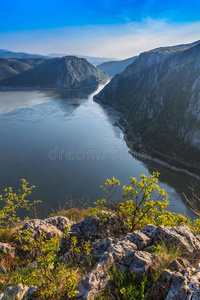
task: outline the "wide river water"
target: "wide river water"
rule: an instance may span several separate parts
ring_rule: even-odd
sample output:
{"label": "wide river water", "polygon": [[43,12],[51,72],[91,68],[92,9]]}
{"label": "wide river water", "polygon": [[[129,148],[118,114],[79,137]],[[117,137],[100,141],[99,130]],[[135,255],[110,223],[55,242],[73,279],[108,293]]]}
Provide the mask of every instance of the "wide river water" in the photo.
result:
{"label": "wide river water", "polygon": [[99,186],[104,183],[106,179],[114,176],[121,181],[122,185],[128,185],[130,176],[139,178],[142,173],[149,175],[155,170],[160,172],[160,186],[166,189],[169,195],[170,206],[169,210],[186,214],[193,220],[193,216],[182,194],[190,195],[189,188],[196,180],[188,175],[176,172],[144,159],[139,160],[129,154],[129,150],[124,140],[122,131],[114,125],[119,116],[106,108],[93,101],[93,96],[103,87],[99,87],[98,91],[87,89],[72,91],[0,91],[0,195],[5,187],[11,186],[16,189],[20,187],[20,179],[24,178],[32,185],[37,186],[31,196],[42,201],[40,208],[42,216],[46,215],[59,206],[63,207],[66,201],[66,197],[73,198],[77,205],[76,199],[81,199],[85,202],[89,199],[90,206],[103,195]]}

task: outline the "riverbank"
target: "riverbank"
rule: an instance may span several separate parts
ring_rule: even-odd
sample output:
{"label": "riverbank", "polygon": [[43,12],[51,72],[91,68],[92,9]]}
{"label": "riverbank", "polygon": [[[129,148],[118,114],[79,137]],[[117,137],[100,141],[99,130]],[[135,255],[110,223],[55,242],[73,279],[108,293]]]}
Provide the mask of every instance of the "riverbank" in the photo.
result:
{"label": "riverbank", "polygon": [[[197,167],[193,165],[189,165],[189,163],[178,160],[177,160],[173,157],[160,153],[159,152],[159,156],[163,155],[162,159],[158,158],[158,154],[157,157],[153,157],[153,156],[148,154],[148,150],[153,152],[156,156],[156,150],[151,148],[148,145],[144,144],[134,133],[134,137],[132,134],[128,129],[126,125],[125,118],[124,114],[121,113],[117,111],[113,108],[107,105],[103,104],[94,97],[93,100],[100,105],[104,107],[120,117],[123,118],[125,125],[120,124],[119,121],[114,124],[119,127],[123,132],[124,136],[124,140],[125,140],[127,145],[130,150],[129,152],[133,157],[138,159],[142,161],[147,160],[151,161],[177,172],[180,172],[195,178],[195,179],[200,180],[200,175],[197,174],[187,169],[188,166],[195,168],[200,174],[200,168]],[[182,165],[184,167],[178,167],[174,165],[173,166],[173,160],[175,165],[175,163],[177,163]],[[167,160],[171,158],[172,164],[169,163],[165,160],[165,156]],[[134,139],[130,141],[129,136],[131,134],[133,138]],[[140,145],[137,148],[134,144],[136,142]]]}
{"label": "riverbank", "polygon": [[87,85],[89,86],[85,86],[77,88],[72,88],[68,89],[66,88],[48,87],[38,87],[40,86],[32,87],[8,87],[0,86],[0,91],[33,91],[39,91],[37,92],[44,91],[67,91],[65,92],[72,91],[76,91],[84,89],[93,89],[98,88],[98,85]]}

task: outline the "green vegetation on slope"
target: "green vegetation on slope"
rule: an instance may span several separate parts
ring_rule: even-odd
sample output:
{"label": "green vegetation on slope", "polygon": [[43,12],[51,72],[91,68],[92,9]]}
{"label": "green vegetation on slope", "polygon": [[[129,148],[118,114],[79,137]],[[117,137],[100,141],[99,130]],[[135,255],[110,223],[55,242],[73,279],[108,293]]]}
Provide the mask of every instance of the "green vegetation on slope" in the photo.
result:
{"label": "green vegetation on slope", "polygon": [[25,87],[58,88],[79,88],[93,85],[97,85],[101,82],[106,82],[108,78],[106,74],[99,70],[98,70],[84,59],[79,58],[71,56],[66,57],[46,60],[43,62],[34,66],[34,67],[20,74],[4,80],[0,81],[0,86],[17,87]]}
{"label": "green vegetation on slope", "polygon": [[[29,187],[27,182],[23,178],[21,191],[16,193],[10,188],[4,190],[5,194],[0,196],[0,200],[3,204],[0,211],[0,221],[1,231],[0,240],[5,242],[13,240],[13,244],[17,242],[20,246],[18,249],[19,257],[10,257],[5,254],[1,254],[0,261],[8,271],[1,275],[0,288],[2,292],[8,285],[15,285],[21,283],[29,286],[34,285],[37,289],[33,296],[33,299],[70,299],[75,297],[77,293],[77,285],[84,276],[93,269],[96,262],[91,256],[90,242],[79,241],[77,237],[67,231],[71,228],[66,227],[63,238],[66,242],[65,252],[68,251],[69,258],[64,264],[60,258],[63,254],[59,246],[62,238],[53,237],[49,238],[44,234],[35,239],[32,236],[32,232],[24,230],[22,235],[11,235],[8,241],[8,235],[3,234],[13,227],[13,223],[19,225],[20,220],[17,216],[18,209],[23,208],[29,209],[39,201],[31,203],[27,199],[34,187]],[[129,186],[124,186],[122,190],[123,194],[122,201],[117,201],[112,197],[114,188],[120,184],[120,181],[115,178],[107,179],[103,187],[104,197],[96,203],[96,207],[93,211],[91,215],[100,216],[102,225],[112,215],[114,211],[119,223],[115,224],[126,232],[131,232],[136,229],[143,229],[145,225],[149,223],[157,225],[174,226],[185,224],[197,232],[200,232],[200,223],[198,219],[193,224],[185,217],[179,214],[171,213],[165,210],[168,204],[168,196],[164,189],[161,189],[158,184],[158,173],[154,172],[149,178],[143,174],[139,180],[131,177]],[[146,293],[158,278],[163,270],[168,267],[171,262],[182,254],[183,250],[177,245],[171,245],[164,242],[156,246],[148,247],[148,251],[156,254],[151,273],[139,281],[133,273],[117,272],[115,266],[111,266],[109,272],[111,280],[111,288],[104,291],[98,299],[110,299],[110,297],[117,299],[145,299]],[[35,265],[30,268],[30,264]],[[78,256],[81,260],[77,260]]]}
{"label": "green vegetation on slope", "polygon": [[10,58],[8,59],[4,58],[0,58],[0,81],[7,78],[17,75],[30,69],[33,67],[34,67],[45,61],[45,59],[40,58],[36,58],[18,59]]}
{"label": "green vegetation on slope", "polygon": [[135,133],[141,136],[143,142],[147,143],[151,147],[166,154],[185,160],[194,164],[198,164],[200,160],[200,144],[198,141],[200,137],[200,122],[199,118],[200,108],[200,102],[199,98],[200,88],[199,82],[200,70],[200,44],[185,47],[179,46],[168,48],[161,48],[143,53],[136,59],[134,63],[127,67],[125,71],[119,75],[116,75],[111,81],[95,98],[102,103],[109,105],[122,112],[127,116],[127,121],[133,129]]}

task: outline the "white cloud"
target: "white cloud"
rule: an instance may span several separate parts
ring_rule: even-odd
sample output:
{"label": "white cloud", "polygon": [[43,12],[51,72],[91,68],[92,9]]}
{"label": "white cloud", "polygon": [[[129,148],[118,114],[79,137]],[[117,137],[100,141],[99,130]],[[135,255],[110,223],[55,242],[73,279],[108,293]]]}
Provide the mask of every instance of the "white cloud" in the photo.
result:
{"label": "white cloud", "polygon": [[6,34],[0,33],[1,48],[8,49],[15,51],[23,51],[33,53],[38,53],[47,54],[51,52],[57,52],[69,54],[80,54],[94,56],[100,56],[124,58],[130,57],[157,47],[164,46],[173,45],[192,42],[200,39],[200,22],[188,23],[171,23],[166,20],[156,20],[148,18],[139,23],[129,22],[123,25],[92,26],[72,27],[44,30],[40,30],[28,32],[10,32]]}

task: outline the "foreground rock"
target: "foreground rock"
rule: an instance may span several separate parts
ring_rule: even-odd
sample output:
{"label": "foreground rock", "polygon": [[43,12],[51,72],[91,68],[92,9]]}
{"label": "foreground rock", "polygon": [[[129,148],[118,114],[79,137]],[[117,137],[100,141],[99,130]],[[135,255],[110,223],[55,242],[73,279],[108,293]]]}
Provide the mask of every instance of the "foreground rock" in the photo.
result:
{"label": "foreground rock", "polygon": [[50,224],[57,227],[57,228],[63,232],[64,232],[66,227],[72,227],[70,226],[74,224],[74,222],[70,221],[67,217],[57,216],[53,216],[55,217],[51,217],[44,220],[45,221]]}
{"label": "foreground rock", "polygon": [[29,287],[25,285],[24,287],[22,284],[18,284],[17,286],[11,286],[7,288],[4,292],[0,294],[0,300],[6,300],[10,299],[15,300],[25,300],[29,297],[36,291],[36,287],[33,286]]}
{"label": "foreground rock", "polygon": [[[198,249],[200,252],[200,237],[186,226],[180,226],[175,228],[165,227],[164,226],[156,227],[152,225],[148,225],[141,231],[137,230],[133,233],[129,233],[118,238],[107,237],[100,241],[91,251],[91,255],[97,258],[98,261],[93,270],[83,278],[78,287],[78,293],[77,297],[84,300],[88,299],[92,299],[109,286],[110,282],[110,277],[108,273],[109,268],[115,265],[118,272],[133,272],[136,276],[136,278],[141,279],[146,274],[148,274],[157,256],[144,250],[151,245],[159,244],[161,240],[170,244],[172,243],[181,247],[185,253],[194,254]],[[161,290],[160,295],[157,290],[158,297],[153,299],[164,299],[168,300],[175,299],[187,300],[192,299],[200,299],[200,298],[184,298],[184,294],[193,295],[195,290],[195,295],[199,295],[199,287],[200,279],[196,287],[191,287],[193,282],[197,282],[197,276],[194,269],[189,263],[184,265],[176,261],[171,267],[172,270],[165,270],[165,274],[166,278],[162,276],[167,283],[167,289]],[[165,296],[167,297],[162,298],[163,291],[165,291]],[[86,238],[89,233],[89,227],[86,236]],[[179,292],[175,292],[177,286]],[[95,237],[100,237],[97,233]],[[178,268],[183,273],[178,272]],[[100,232],[101,236],[105,234]],[[93,233],[96,231],[90,231]],[[175,276],[173,282],[173,276]]]}
{"label": "foreground rock", "polygon": [[96,247],[92,249],[91,254],[100,260],[98,262],[92,271],[83,278],[78,287],[78,293],[77,297],[83,299],[92,299],[97,295],[104,289],[108,287],[110,282],[110,277],[108,273],[109,268],[116,264],[117,271],[121,272],[125,271],[134,272],[139,278],[148,272],[151,265],[155,257],[156,256],[144,251],[136,251],[143,249],[152,243],[153,239],[149,237],[140,231],[133,232],[135,233],[125,235],[120,238],[112,239],[114,238],[106,238],[101,241]]}
{"label": "foreground rock", "polygon": [[114,237],[123,234],[123,223],[122,226],[119,226],[119,222],[117,218],[114,214],[109,213],[110,217],[104,222],[102,222],[102,218],[101,218],[97,216],[87,216],[84,220],[72,225],[71,230],[72,234],[76,235],[81,239],[86,241],[88,240],[103,239],[110,236]]}
{"label": "foreground rock", "polygon": [[195,251],[200,250],[200,236],[196,234],[186,226],[182,225],[183,226],[173,227],[173,228],[161,226],[157,228],[155,238],[155,242],[159,243],[161,239],[165,242],[172,243],[172,244],[181,246],[187,255],[188,253],[193,254]]}
{"label": "foreground rock", "polygon": [[[90,300],[94,299],[105,289],[111,287],[111,279],[109,273],[111,267],[115,266],[117,272],[135,273],[136,279],[141,280],[143,276],[152,274],[159,258],[158,256],[149,252],[151,246],[161,244],[161,242],[171,245],[176,245],[182,249],[183,257],[175,260],[162,272],[160,277],[153,285],[146,295],[149,300],[195,300],[200,299],[200,264],[196,265],[199,261],[200,247],[200,236],[196,234],[186,226],[171,227],[148,225],[142,230],[136,230],[132,233],[126,233],[123,224],[119,224],[115,215],[111,214],[104,224],[99,216],[87,217],[82,221],[75,224],[69,221],[69,219],[64,217],[54,217],[43,220],[30,220],[22,222],[19,234],[23,237],[23,230],[30,230],[32,233],[32,238],[36,239],[40,237],[44,234],[49,238],[54,237],[60,237],[62,241],[61,245],[66,246],[63,241],[68,239],[62,238],[65,228],[71,226],[71,230],[67,232],[72,236],[77,236],[79,242],[82,243],[90,241],[91,249],[89,259],[83,252],[77,255],[69,246],[61,249],[62,256],[58,256],[62,261],[71,262],[72,257],[82,264],[86,264],[91,267],[91,259],[95,260],[96,263],[93,268],[80,282],[77,288],[78,292],[77,299]],[[31,289],[30,287],[19,285],[15,287],[9,287],[4,293],[0,294],[0,299],[6,299],[7,295],[12,299],[26,299]],[[4,253],[10,253],[14,255],[15,251],[9,244],[1,243],[0,248]],[[28,265],[28,268],[37,268],[37,260]],[[194,260],[196,264],[189,262],[190,257]]]}
{"label": "foreground rock", "polygon": [[26,220],[21,223],[21,228],[17,230],[18,231],[14,233],[19,235],[23,238],[23,234],[24,230],[30,231],[32,234],[32,238],[36,239],[40,238],[44,234],[49,239],[55,237],[60,238],[58,237],[62,237],[65,228],[70,226],[74,223],[67,219],[69,218],[56,216],[57,217],[54,217],[42,220],[38,219]]}
{"label": "foreground rock", "polygon": [[[195,300],[200,299],[200,271],[199,267],[195,268],[186,260],[180,258],[173,261],[169,267],[169,269],[164,270],[161,275],[157,282],[153,285],[151,289],[148,293],[147,299],[164,300]],[[162,283],[162,290],[158,291],[158,287],[161,281]]]}
{"label": "foreground rock", "polygon": [[0,243],[0,251],[11,256],[11,257],[15,257],[15,247],[13,247],[7,243]]}

